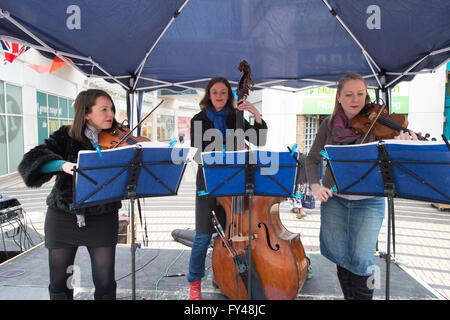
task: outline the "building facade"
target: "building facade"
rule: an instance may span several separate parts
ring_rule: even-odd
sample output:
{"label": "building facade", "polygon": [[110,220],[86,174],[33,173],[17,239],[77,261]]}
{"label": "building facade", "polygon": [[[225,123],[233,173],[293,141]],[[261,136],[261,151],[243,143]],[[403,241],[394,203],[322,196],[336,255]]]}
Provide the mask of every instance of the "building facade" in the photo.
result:
{"label": "building facade", "polygon": [[[267,89],[263,91],[262,102],[262,112],[269,128],[267,148],[275,150],[287,150],[286,147],[296,143],[301,152],[307,153],[311,147],[320,122],[333,112],[335,101],[336,89],[322,87],[294,93],[284,88]],[[449,64],[444,64],[432,73],[425,73],[419,74],[411,81],[401,83],[391,90],[392,96],[392,112],[406,115],[408,122],[408,128],[423,135],[430,134],[430,138],[442,140],[441,136],[450,125],[450,117],[444,116],[445,112],[450,115],[450,99],[446,99],[446,91],[449,95],[448,84]],[[370,100],[375,101],[375,90],[369,90]]]}
{"label": "building facade", "polygon": [[[102,80],[94,80],[86,77],[68,65],[50,74],[40,74],[28,67],[29,64],[50,65],[52,61],[45,58],[31,48],[16,59],[13,63],[0,66],[0,177],[16,172],[24,153],[42,142],[54,131],[62,125],[70,124],[74,116],[73,103],[79,92],[88,88],[100,88],[111,94],[117,110],[116,119],[120,122],[126,119],[126,100],[125,91],[117,85],[112,85]],[[264,149],[286,151],[287,147],[297,143],[301,152],[307,153],[312,145],[320,122],[333,111],[336,90],[331,88],[318,88],[294,93],[288,88],[275,88],[251,92],[248,98],[261,112],[269,127],[267,143]],[[448,83],[450,64],[445,64],[432,73],[419,74],[412,81],[401,83],[392,90],[392,112],[406,114],[409,123],[408,128],[423,134],[428,133],[439,140],[443,133],[449,135],[450,95]],[[163,90],[144,94],[142,118],[152,111],[161,100],[165,102],[142,123],[140,135],[147,137],[154,141],[168,142],[175,138],[186,144],[190,144],[190,119],[200,110],[198,104],[203,94],[202,90],[177,94]],[[372,90],[370,94],[373,99],[376,93]]]}
{"label": "building facade", "polygon": [[[119,85],[112,85],[102,80],[91,80],[70,66],[64,67],[50,74],[39,74],[28,65],[51,65],[52,61],[41,56],[37,51],[30,49],[21,55],[11,64],[0,65],[0,177],[10,174],[15,173],[24,153],[42,142],[51,134],[61,126],[72,122],[74,114],[73,103],[78,93],[89,88],[96,88],[106,90],[112,97],[116,107],[116,119],[120,122],[126,119],[126,93]],[[183,133],[185,139],[189,140],[190,128],[190,118],[199,111],[197,94],[183,95],[175,95],[158,92],[144,94],[142,113],[142,117],[149,113],[163,99],[164,103],[148,117],[141,127],[141,135],[148,137],[152,140],[167,142]]]}

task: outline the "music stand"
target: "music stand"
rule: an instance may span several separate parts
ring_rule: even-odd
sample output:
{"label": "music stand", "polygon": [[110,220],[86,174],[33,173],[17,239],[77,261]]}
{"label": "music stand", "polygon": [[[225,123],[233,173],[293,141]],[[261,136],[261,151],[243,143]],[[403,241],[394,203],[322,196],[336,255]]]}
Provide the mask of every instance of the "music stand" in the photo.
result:
{"label": "music stand", "polygon": [[75,209],[129,199],[130,203],[129,211],[131,228],[131,265],[132,287],[132,299],[135,300],[135,252],[139,245],[135,244],[134,219],[134,212],[135,200],[139,198],[168,196],[177,194],[187,161],[193,158],[191,153],[195,153],[196,148],[184,148],[156,147],[149,143],[142,143],[131,146],[102,151],[102,157],[95,151],[80,151],[78,157],[78,167],[74,169],[75,173],[73,193],[74,202],[71,207]]}
{"label": "music stand", "polygon": [[[247,196],[249,200],[249,224],[248,267],[248,277],[247,290],[249,299],[265,299],[265,295],[257,296],[252,296],[252,265],[251,226],[252,210],[251,205],[253,196],[269,196],[290,197],[294,196],[295,189],[296,173],[297,169],[300,165],[297,152],[277,152],[258,150],[253,151],[219,152],[206,152],[202,153],[202,168],[205,185],[205,189],[200,192],[200,196],[211,196],[215,197],[230,196]],[[261,286],[258,291],[263,291]],[[253,280],[257,279],[257,274]]]}
{"label": "music stand", "polygon": [[394,197],[442,203],[450,203],[450,150],[444,142],[433,142],[394,140],[387,140],[359,145],[347,145],[343,146],[331,145],[325,146],[327,160],[335,180],[338,193],[352,195],[382,196],[388,199],[387,252],[384,256],[386,263],[386,300],[389,300],[390,288],[390,268],[391,256],[390,252],[391,228],[392,228],[394,256],[395,250]]}

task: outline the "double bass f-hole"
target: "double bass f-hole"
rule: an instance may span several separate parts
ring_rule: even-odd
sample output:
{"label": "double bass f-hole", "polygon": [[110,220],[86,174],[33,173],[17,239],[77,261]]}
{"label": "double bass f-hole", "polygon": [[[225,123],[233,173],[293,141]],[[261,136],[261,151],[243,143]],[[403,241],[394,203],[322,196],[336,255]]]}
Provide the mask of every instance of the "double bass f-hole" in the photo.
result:
{"label": "double bass f-hole", "polygon": [[278,251],[280,249],[280,245],[278,244],[279,243],[275,244],[276,249],[274,249],[271,243],[270,238],[270,234],[267,225],[263,222],[261,222],[258,224],[258,228],[261,228],[261,226],[264,226],[266,234],[267,244],[270,249],[274,251]]}

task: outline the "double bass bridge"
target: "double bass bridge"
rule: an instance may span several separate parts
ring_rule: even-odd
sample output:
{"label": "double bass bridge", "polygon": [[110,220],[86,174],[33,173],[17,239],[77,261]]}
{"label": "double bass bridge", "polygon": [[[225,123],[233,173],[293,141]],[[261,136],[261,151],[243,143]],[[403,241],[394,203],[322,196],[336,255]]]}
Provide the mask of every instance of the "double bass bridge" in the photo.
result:
{"label": "double bass bridge", "polygon": [[[250,237],[247,235],[248,236],[236,235],[230,238],[229,241],[234,242],[248,242],[250,239]],[[257,239],[258,237],[258,235],[256,234],[252,234],[251,237],[251,240]]]}

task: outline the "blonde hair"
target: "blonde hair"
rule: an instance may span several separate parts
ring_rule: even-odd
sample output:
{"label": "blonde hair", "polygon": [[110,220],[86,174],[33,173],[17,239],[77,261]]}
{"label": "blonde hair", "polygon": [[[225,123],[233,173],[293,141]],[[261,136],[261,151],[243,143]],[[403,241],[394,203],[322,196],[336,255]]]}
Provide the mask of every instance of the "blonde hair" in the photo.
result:
{"label": "blonde hair", "polygon": [[366,99],[365,103],[367,104],[370,103],[370,97],[367,91],[367,84],[363,77],[360,74],[356,73],[348,73],[343,76],[338,82],[337,90],[335,100],[335,104],[334,109],[332,114],[329,118],[327,124],[330,130],[332,128],[335,117],[339,109],[343,107],[341,105],[339,102],[338,98],[340,95],[344,85],[349,81],[354,80],[359,80],[363,82],[365,86],[366,90]]}

